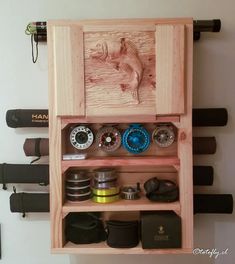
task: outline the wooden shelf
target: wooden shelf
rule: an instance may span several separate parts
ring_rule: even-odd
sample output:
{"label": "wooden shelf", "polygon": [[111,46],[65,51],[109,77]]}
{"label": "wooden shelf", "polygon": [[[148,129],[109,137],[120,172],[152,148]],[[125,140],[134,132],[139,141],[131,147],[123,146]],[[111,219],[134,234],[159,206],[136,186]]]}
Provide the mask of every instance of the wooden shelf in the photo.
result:
{"label": "wooden shelf", "polygon": [[91,244],[77,245],[70,242],[69,242],[62,248],[53,248],[52,251],[54,253],[76,254],[188,254],[192,253],[192,249],[187,248],[173,249],[143,249],[141,246],[141,242],[137,247],[131,248],[123,248],[125,249],[117,248],[112,248],[107,245],[106,242],[97,243]]}
{"label": "wooden shelf", "polygon": [[80,160],[62,161],[62,172],[64,172],[71,167],[88,167],[106,166],[104,167],[111,166],[154,166],[152,165],[159,166],[172,166],[177,167],[180,165],[180,161],[177,156],[157,157],[150,156],[148,157],[102,157],[90,158],[82,160]]}
{"label": "wooden shelf", "polygon": [[[50,202],[52,250],[54,253],[105,254],[172,254],[191,253],[193,246],[193,203],[192,154],[192,83],[193,19],[142,20],[96,20],[92,22],[68,21],[49,21],[47,26],[49,65],[49,107],[50,117],[49,121],[50,177]],[[181,217],[182,249],[160,249],[146,250],[142,249],[141,244],[134,248],[128,249],[115,249],[108,247],[106,243],[83,245],[77,245],[70,243],[65,244],[66,239],[64,229],[66,215],[71,212],[88,212],[95,211],[104,212],[103,217],[108,217],[110,211],[117,215],[124,210],[124,216],[131,217],[140,211],[148,211],[173,210]],[[164,179],[171,179],[178,184],[180,193],[180,201],[169,203],[153,203],[143,197],[135,201],[122,200],[108,204],[101,204],[95,203],[90,200],[78,203],[64,202],[65,192],[65,179],[67,170],[84,169],[90,172],[99,167],[114,167],[119,173],[120,187],[126,183],[130,184],[143,183],[149,178],[158,176]],[[155,123],[167,123],[172,122],[177,130],[177,142],[170,147],[160,150],[157,145],[140,155],[134,155],[127,153],[123,147],[115,153],[116,157],[102,156],[107,154],[95,150],[95,143],[89,151],[87,159],[66,161],[62,160],[63,154],[76,152],[69,143],[70,124],[89,124],[95,132],[103,125],[109,123],[115,123],[122,124],[122,130],[127,129],[127,124],[134,123],[143,123],[147,130],[152,132],[155,127]],[[118,69],[120,65],[115,63],[107,63],[105,55],[96,57],[100,52],[94,44],[98,41],[103,41],[121,61],[129,57],[127,51],[131,53],[134,58],[130,66]]]}
{"label": "wooden shelf", "polygon": [[[179,115],[165,116],[157,116],[155,115],[151,116],[145,115],[147,116],[136,115],[138,116],[132,116],[131,119],[131,123],[166,123],[168,122],[177,123],[181,120],[180,119]],[[96,118],[90,117],[85,117],[87,118],[81,117],[82,118],[74,117],[61,117],[62,127],[64,127],[69,124],[88,123],[114,123],[113,117],[112,116],[110,117],[94,117]],[[120,117],[115,117],[115,122],[120,123],[130,123],[130,121],[129,117],[128,117],[118,116]]]}
{"label": "wooden shelf", "polygon": [[145,197],[144,196],[137,200],[125,200],[121,199],[118,201],[111,203],[104,204],[96,203],[91,200],[80,202],[66,202],[62,208],[63,215],[64,214],[66,214],[70,212],[85,212],[92,211],[90,212],[99,211],[138,211],[159,210],[172,210],[178,212],[180,212],[180,205],[179,201],[173,202],[172,203],[152,202],[150,201]]}

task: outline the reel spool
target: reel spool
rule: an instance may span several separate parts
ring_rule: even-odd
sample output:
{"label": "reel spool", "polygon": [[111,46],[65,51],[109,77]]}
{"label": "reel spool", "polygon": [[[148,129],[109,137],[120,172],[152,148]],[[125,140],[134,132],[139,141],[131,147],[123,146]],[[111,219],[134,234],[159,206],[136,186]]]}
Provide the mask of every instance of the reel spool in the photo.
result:
{"label": "reel spool", "polygon": [[94,195],[101,196],[107,196],[118,195],[120,190],[121,189],[117,186],[118,187],[102,188],[92,188],[92,192]]}
{"label": "reel spool", "polygon": [[109,203],[117,201],[120,199],[119,194],[114,194],[116,195],[105,196],[97,195],[93,195],[92,197],[92,201],[93,201],[97,203]]}
{"label": "reel spool", "polygon": [[83,126],[78,126],[74,128],[73,129],[70,134],[70,141],[72,145],[76,148],[80,150],[83,150],[89,148],[92,144],[94,140],[94,136],[92,132],[89,127]]}
{"label": "reel spool", "polygon": [[117,181],[115,178],[115,180],[103,182],[98,182],[95,180],[94,179],[93,186],[94,188],[99,189],[106,189],[114,187],[118,186],[117,185]]}
{"label": "reel spool", "polygon": [[66,179],[66,186],[70,187],[74,187],[79,188],[86,187],[90,186],[91,180],[91,178],[86,174],[88,174],[87,171],[83,170],[78,170],[80,171],[72,171],[67,174]]}
{"label": "reel spool", "polygon": [[139,124],[131,124],[129,128],[125,130],[122,141],[123,145],[129,152],[134,154],[138,154],[145,151],[149,146],[150,144],[150,138],[149,134],[145,128],[144,128]]}
{"label": "reel spool", "polygon": [[99,148],[106,152],[113,152],[119,148],[121,144],[121,135],[119,131],[115,127],[109,126],[104,126],[98,130],[96,137],[97,144]]}
{"label": "reel spool", "polygon": [[65,187],[66,197],[68,201],[76,202],[83,201],[87,200],[91,198],[91,193],[90,184],[91,180],[89,176],[86,174],[88,174],[87,171],[83,170],[78,170],[80,171],[72,171],[67,174],[66,179],[66,185]]}
{"label": "reel spool", "polygon": [[94,176],[94,180],[98,183],[115,182],[117,181],[117,178],[118,176],[115,169],[111,168],[98,168],[100,169],[95,169],[94,171],[95,175]]}
{"label": "reel spool", "polygon": [[173,144],[173,143],[175,140],[175,135],[174,130],[172,126],[163,125],[158,127],[153,131],[152,138],[153,140],[158,146],[163,148],[168,147]]}
{"label": "reel spool", "polygon": [[78,202],[85,201],[90,199],[92,195],[91,191],[89,191],[89,192],[81,194],[67,193],[66,192],[66,197],[68,201],[73,202]]}

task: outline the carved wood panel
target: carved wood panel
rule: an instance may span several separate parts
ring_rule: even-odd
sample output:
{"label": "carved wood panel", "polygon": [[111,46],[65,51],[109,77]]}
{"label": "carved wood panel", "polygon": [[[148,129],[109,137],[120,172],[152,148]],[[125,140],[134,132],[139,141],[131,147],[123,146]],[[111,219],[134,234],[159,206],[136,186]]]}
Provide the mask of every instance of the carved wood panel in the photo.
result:
{"label": "carved wood panel", "polygon": [[85,82],[86,112],[87,116],[127,115],[147,114],[152,115],[155,113],[155,88],[156,84],[155,67],[155,32],[137,32],[139,31],[123,32],[111,31],[109,32],[88,32],[84,33],[85,71]]}

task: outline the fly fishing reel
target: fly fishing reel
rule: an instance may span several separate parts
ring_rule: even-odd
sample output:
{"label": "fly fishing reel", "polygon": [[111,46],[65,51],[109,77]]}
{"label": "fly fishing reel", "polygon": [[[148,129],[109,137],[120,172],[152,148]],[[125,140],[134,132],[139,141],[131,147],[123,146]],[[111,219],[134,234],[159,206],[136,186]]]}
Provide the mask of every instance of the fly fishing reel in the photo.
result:
{"label": "fly fishing reel", "polygon": [[124,132],[122,141],[123,145],[129,152],[134,154],[138,154],[145,151],[149,146],[150,144],[150,138],[149,134],[145,128],[144,128],[139,124],[133,124]]}
{"label": "fly fishing reel", "polygon": [[96,137],[96,141],[99,148],[106,152],[113,152],[119,148],[121,144],[121,135],[119,131],[115,127],[111,126],[104,126],[98,130]]}
{"label": "fly fishing reel", "polygon": [[135,186],[124,186],[121,191],[121,198],[127,200],[135,200],[140,198],[140,194],[141,188],[140,190],[140,185],[138,182],[135,188]]}
{"label": "fly fishing reel", "polygon": [[72,145],[76,148],[80,150],[83,150],[88,148],[92,145],[94,138],[94,136],[92,132],[89,127],[83,126],[78,126],[74,128],[73,129],[70,134],[70,141]]}
{"label": "fly fishing reel", "polygon": [[152,136],[153,140],[159,147],[164,147],[162,148],[168,147],[173,144],[173,143],[175,140],[175,135],[173,126],[169,125],[170,126],[164,125],[160,125],[162,126],[158,126],[153,132]]}

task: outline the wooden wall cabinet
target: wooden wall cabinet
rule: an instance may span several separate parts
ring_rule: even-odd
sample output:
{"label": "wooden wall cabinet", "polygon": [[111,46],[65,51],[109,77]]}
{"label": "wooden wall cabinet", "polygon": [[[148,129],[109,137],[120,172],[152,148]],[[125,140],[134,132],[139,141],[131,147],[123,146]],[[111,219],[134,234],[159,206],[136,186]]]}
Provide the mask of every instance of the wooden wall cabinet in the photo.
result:
{"label": "wooden wall cabinet", "polygon": [[[193,20],[188,18],[172,19],[93,20],[79,21],[48,21],[48,36],[49,76],[49,105],[50,177],[50,202],[52,251],[66,253],[103,254],[137,254],[180,253],[191,252],[193,245],[193,203],[192,174],[192,72]],[[144,250],[140,246],[130,249],[116,249],[110,248],[104,243],[77,246],[64,240],[64,218],[69,212],[92,211],[101,211],[107,219],[116,212],[124,212],[131,215],[144,210],[173,210],[182,217],[182,249],[152,250]],[[110,123],[126,124],[135,123],[143,123],[147,125],[155,125],[164,122],[171,122],[178,130],[177,141],[169,152],[155,149],[142,155],[123,155],[121,151],[113,155],[88,155],[88,159],[77,161],[62,161],[62,155],[72,151],[68,146],[68,127],[79,123],[92,125]],[[64,194],[64,179],[67,170],[71,168],[84,168],[89,169],[112,166],[118,169],[120,174],[120,179],[123,184],[133,183],[138,180],[142,183],[151,176],[164,174],[167,179],[173,179],[179,184],[180,194],[179,201],[172,203],[151,203],[144,197],[136,201],[128,201],[122,200],[109,204],[98,204],[88,201],[81,203],[67,203]],[[132,171],[132,176],[128,177],[126,171]]]}

